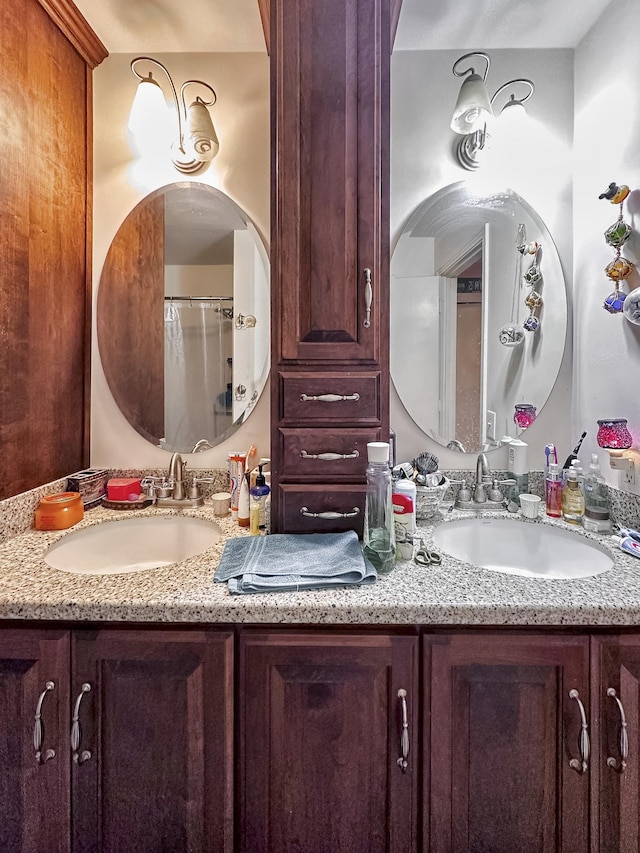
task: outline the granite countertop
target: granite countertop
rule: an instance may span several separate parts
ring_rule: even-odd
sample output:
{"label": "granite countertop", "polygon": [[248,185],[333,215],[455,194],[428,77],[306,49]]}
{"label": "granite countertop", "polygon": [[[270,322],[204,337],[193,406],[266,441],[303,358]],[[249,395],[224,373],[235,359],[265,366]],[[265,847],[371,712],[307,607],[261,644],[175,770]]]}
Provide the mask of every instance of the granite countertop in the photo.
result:
{"label": "granite countertop", "polygon": [[[167,567],[126,574],[99,576],[71,574],[48,567],[43,558],[48,547],[66,533],[100,522],[117,524],[119,519],[143,515],[173,515],[178,511],[153,508],[131,512],[120,512],[98,508],[89,511],[82,522],[67,532],[26,531],[0,545],[0,619],[36,620],[195,623],[258,623],[396,625],[423,624],[444,625],[619,626],[640,624],[640,561],[614,548],[609,537],[602,537],[577,529],[574,535],[591,537],[609,549],[616,563],[612,569],[598,576],[573,581],[518,577],[486,570],[443,555],[442,565],[425,568],[408,561],[398,563],[392,573],[370,586],[339,590],[230,596],[226,584],[213,583],[213,576],[224,546],[224,539],[200,555]],[[210,505],[198,510],[182,510],[183,514],[218,521],[225,536],[245,534],[229,518],[214,519]],[[436,525],[470,515],[457,510],[444,517],[439,513],[418,532],[430,546]],[[541,518],[537,523],[566,524]],[[503,512],[514,523],[525,523]]]}

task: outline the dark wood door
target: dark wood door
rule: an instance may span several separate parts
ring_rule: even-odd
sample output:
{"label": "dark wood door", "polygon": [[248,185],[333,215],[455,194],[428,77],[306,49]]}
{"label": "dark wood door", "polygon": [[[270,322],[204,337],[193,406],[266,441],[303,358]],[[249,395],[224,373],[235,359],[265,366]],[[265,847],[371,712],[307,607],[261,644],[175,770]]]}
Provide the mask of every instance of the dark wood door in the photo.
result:
{"label": "dark wood door", "polygon": [[69,787],[69,726],[68,701],[69,635],[68,631],[29,629],[0,629],[0,850],[4,853],[62,853],[70,850]]}
{"label": "dark wood door", "polygon": [[593,838],[592,851],[603,853],[639,853],[640,845],[640,634],[633,635],[592,637],[592,714],[594,731],[592,771],[593,781],[592,814]]}
{"label": "dark wood door", "polygon": [[[389,0],[271,0],[271,42],[274,192],[273,199],[272,278],[277,304],[273,317],[277,340],[276,349],[282,360],[307,361],[328,360],[377,361],[386,342],[388,287],[388,129],[391,26]],[[373,296],[368,302],[368,282]]]}
{"label": "dark wood door", "polygon": [[588,850],[589,798],[588,756],[583,767],[580,746],[582,728],[581,701],[588,715],[589,649],[587,637],[519,635],[505,632],[433,637],[424,637],[425,688],[423,741],[424,747],[424,850],[433,853],[583,853]]}
{"label": "dark wood door", "polygon": [[[417,850],[415,836],[418,766],[417,638],[403,636],[325,635],[270,632],[243,635],[240,641],[239,733],[240,751],[238,814],[241,852],[250,853],[404,853]],[[406,731],[409,749],[406,768],[401,768],[403,710],[400,690],[406,690]]]}
{"label": "dark wood door", "polygon": [[84,630],[73,634],[72,702],[79,711],[76,748],[72,773],[74,850],[113,853],[174,853],[214,851],[224,853],[232,851],[232,732],[233,714],[232,635],[225,631]]}

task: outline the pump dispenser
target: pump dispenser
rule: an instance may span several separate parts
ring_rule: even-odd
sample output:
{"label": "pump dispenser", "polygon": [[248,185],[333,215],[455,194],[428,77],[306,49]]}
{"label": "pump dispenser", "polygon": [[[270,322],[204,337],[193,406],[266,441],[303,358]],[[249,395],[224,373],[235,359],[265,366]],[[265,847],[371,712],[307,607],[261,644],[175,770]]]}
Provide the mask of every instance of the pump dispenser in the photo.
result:
{"label": "pump dispenser", "polygon": [[585,509],[584,497],[579,487],[578,480],[578,474],[575,468],[572,467],[567,470],[566,478],[566,482],[562,492],[562,517],[565,522],[578,525],[582,523]]}
{"label": "pump dispenser", "polygon": [[545,491],[546,513],[548,517],[559,518],[562,516],[562,497],[563,485],[560,476],[559,464],[550,462],[545,483]]}

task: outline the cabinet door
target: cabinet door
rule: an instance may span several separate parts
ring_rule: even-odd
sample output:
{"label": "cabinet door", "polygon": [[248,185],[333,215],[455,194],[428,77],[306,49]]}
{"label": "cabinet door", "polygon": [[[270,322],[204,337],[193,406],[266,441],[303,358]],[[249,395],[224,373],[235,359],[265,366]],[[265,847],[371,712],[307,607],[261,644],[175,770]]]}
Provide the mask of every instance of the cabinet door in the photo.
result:
{"label": "cabinet door", "polygon": [[69,732],[68,699],[69,633],[64,630],[0,629],[0,850],[4,853],[59,853],[70,850],[69,791]]}
{"label": "cabinet door", "polygon": [[593,784],[592,810],[594,843],[592,849],[605,853],[639,853],[640,843],[640,634],[630,635],[594,637],[592,641],[592,714],[594,723]]}
{"label": "cabinet door", "polygon": [[[388,315],[388,169],[390,34],[389,0],[271,0],[271,55],[272,59],[275,192],[273,202],[272,279],[275,300],[273,318],[277,351],[283,361],[377,361],[387,347]],[[367,300],[369,282],[373,299]]]}
{"label": "cabinet door", "polygon": [[[588,851],[588,767],[583,766],[580,749],[582,723],[580,700],[588,714],[588,638],[501,633],[425,637],[425,706],[432,712],[424,716],[424,850],[433,853],[478,853],[487,851],[540,853]],[[571,690],[579,691],[575,699],[569,696]]]}
{"label": "cabinet door", "polygon": [[[244,853],[281,853],[288,851],[371,853],[405,853],[416,850],[415,827],[417,776],[417,637],[303,634],[289,633],[248,633],[241,637],[239,712],[240,737],[239,804],[240,850]],[[405,735],[406,769],[398,765],[402,755],[403,709],[401,690],[406,690],[406,724]]]}
{"label": "cabinet door", "polygon": [[231,633],[202,631],[88,630],[73,634],[72,699],[78,726],[72,778],[74,851],[134,851],[138,853],[176,853],[210,851],[226,853],[232,849],[232,641]]}

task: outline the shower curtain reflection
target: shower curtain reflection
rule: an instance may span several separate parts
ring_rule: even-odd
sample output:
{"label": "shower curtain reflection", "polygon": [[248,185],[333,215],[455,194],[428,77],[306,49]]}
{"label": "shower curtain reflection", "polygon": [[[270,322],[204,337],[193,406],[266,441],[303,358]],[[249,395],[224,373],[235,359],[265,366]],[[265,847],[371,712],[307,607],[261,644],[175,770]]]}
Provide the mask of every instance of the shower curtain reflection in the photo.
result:
{"label": "shower curtain reflection", "polygon": [[190,449],[203,439],[212,441],[232,425],[231,404],[231,389],[233,341],[231,301],[207,300],[201,298],[196,301],[165,301],[165,436],[162,444],[168,451]]}

